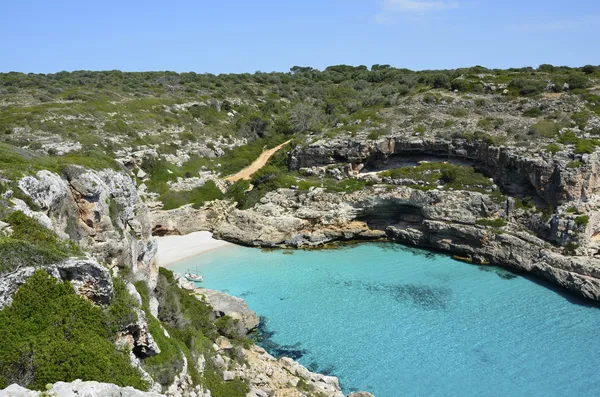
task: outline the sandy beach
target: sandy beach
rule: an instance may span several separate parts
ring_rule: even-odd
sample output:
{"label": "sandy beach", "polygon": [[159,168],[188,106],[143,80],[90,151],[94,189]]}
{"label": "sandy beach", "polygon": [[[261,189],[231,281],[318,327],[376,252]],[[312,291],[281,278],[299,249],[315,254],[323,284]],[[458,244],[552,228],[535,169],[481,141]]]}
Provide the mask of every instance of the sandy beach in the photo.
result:
{"label": "sandy beach", "polygon": [[200,231],[180,236],[171,236],[157,237],[158,243],[158,250],[157,255],[160,266],[166,267],[176,262],[216,248],[232,244],[225,241],[214,239],[209,231]]}

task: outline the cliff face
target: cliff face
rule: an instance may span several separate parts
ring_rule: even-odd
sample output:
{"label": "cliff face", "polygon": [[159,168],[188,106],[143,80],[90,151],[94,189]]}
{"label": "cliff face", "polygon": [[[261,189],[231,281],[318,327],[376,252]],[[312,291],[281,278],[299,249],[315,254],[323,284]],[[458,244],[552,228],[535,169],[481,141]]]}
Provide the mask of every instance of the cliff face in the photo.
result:
{"label": "cliff face", "polygon": [[[28,199],[24,201],[16,198],[15,192],[10,191],[5,194],[15,207],[65,239],[73,239],[83,250],[88,259],[71,259],[58,263],[39,267],[57,280],[71,282],[75,292],[101,308],[109,308],[116,295],[115,275],[126,279],[125,288],[133,300],[130,308],[136,316],[129,324],[123,324],[115,339],[115,349],[129,351],[130,362],[149,386],[150,392],[141,392],[131,388],[122,388],[112,384],[76,381],[67,383],[57,382],[50,391],[58,396],[69,396],[76,392],[103,395],[211,397],[211,389],[194,378],[209,370],[223,382],[242,380],[248,389],[248,396],[290,396],[303,397],[312,395],[344,397],[337,378],[313,373],[289,358],[277,359],[258,346],[243,348],[225,336],[218,336],[203,353],[194,353],[188,357],[182,349],[173,353],[173,338],[158,320],[160,310],[157,296],[159,276],[155,240],[152,236],[148,209],[139,197],[133,179],[125,173],[109,170],[93,171],[72,165],[61,175],[47,171],[39,171],[34,175],[24,177],[18,181],[18,187]],[[232,321],[237,331],[235,338],[242,338],[258,325],[258,318],[242,300],[216,291],[200,291],[196,297],[212,306],[213,321],[226,315]],[[0,309],[11,305],[15,293],[36,271],[35,267],[27,266],[0,276]],[[170,376],[149,369],[144,363],[147,358],[167,353],[178,358],[171,362],[179,371],[166,385],[164,378]],[[42,394],[14,385],[0,391],[0,395],[38,396]],[[143,281],[148,288],[146,308],[136,281]],[[175,275],[176,284],[183,289],[195,288],[190,283]],[[163,275],[161,291],[165,293],[165,279]],[[163,368],[166,374],[171,373],[173,369]]]}
{"label": "cliff face", "polygon": [[[518,271],[531,272],[587,298],[600,300],[600,261],[593,256],[566,256],[563,250],[536,236],[521,223],[524,210],[510,210],[506,202],[496,202],[487,195],[478,192],[433,190],[425,192],[407,187],[377,187],[348,194],[330,194],[318,188],[306,193],[285,189],[267,194],[260,204],[249,210],[234,210],[226,214],[225,221],[213,226],[216,237],[251,246],[282,247],[318,246],[328,242],[343,240],[387,239],[410,245],[435,249],[456,255],[476,264],[491,264],[505,266]],[[494,227],[485,226],[480,220],[499,218],[507,220]],[[578,233],[575,223],[563,222],[563,227],[570,228],[571,233]],[[587,249],[597,251],[595,243],[591,242]]]}
{"label": "cliff face", "polygon": [[32,215],[45,220],[46,224],[62,236],[72,239],[99,262],[111,268],[120,268],[133,273],[135,279],[147,281],[152,290],[156,284],[158,265],[155,258],[156,250],[156,241],[152,236],[148,209],[139,197],[133,180],[123,173],[108,169],[100,171],[91,171],[80,167],[72,166],[65,170],[63,177],[48,171],[40,171],[34,176],[26,176],[19,181],[19,187],[40,209]]}
{"label": "cliff face", "polygon": [[438,137],[424,138],[401,136],[394,136],[372,142],[363,138],[322,140],[305,146],[299,146],[290,155],[290,168],[297,170],[301,168],[343,163],[350,164],[352,169],[359,170],[366,166],[376,168],[397,157],[416,155],[431,155],[446,159],[458,159],[471,161],[474,166],[490,177],[509,194],[536,194],[548,204],[554,205],[576,200],[589,201],[600,191],[600,156],[597,152],[590,155],[583,155],[580,159],[582,166],[578,168],[569,168],[568,163],[574,159],[565,153],[556,155],[541,150],[534,150],[513,146],[493,146],[488,143],[480,141],[470,142],[464,139],[446,139]]}

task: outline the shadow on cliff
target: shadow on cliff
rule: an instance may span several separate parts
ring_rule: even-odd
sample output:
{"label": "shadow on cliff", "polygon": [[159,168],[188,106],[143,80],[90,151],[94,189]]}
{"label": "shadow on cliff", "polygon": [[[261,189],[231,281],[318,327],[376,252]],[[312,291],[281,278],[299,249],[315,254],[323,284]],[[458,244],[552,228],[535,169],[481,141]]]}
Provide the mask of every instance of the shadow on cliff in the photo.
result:
{"label": "shadow on cliff", "polygon": [[546,281],[535,275],[529,274],[519,274],[524,278],[534,283],[552,291],[566,300],[571,303],[580,306],[600,309],[600,303],[592,300],[577,296],[573,293],[559,286]]}

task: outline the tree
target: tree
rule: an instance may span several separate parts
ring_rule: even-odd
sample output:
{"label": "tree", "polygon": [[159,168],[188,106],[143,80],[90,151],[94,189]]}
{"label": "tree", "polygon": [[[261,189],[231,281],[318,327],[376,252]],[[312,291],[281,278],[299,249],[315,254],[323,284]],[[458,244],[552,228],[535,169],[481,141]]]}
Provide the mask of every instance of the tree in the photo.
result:
{"label": "tree", "polygon": [[317,109],[307,104],[299,103],[290,111],[289,119],[292,128],[294,132],[301,133],[309,130],[315,127],[319,123],[320,119],[320,114]]}
{"label": "tree", "polygon": [[583,73],[588,74],[592,74],[598,70],[599,69],[595,66],[591,65],[586,65],[581,69]]}
{"label": "tree", "polygon": [[240,132],[246,135],[253,135],[262,138],[266,136],[268,131],[269,122],[266,118],[259,114],[255,113],[241,120],[240,128]]}
{"label": "tree", "polygon": [[449,77],[445,74],[438,74],[433,77],[433,79],[432,84],[434,88],[442,88],[447,89],[451,86]]}

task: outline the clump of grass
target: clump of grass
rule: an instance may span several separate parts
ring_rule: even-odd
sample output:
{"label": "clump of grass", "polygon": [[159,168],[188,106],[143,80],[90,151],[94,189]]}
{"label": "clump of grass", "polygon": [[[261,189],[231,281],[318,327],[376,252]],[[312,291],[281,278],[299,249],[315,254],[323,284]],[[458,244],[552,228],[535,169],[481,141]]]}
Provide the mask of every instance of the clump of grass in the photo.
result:
{"label": "clump of grass", "polygon": [[544,149],[549,152],[553,154],[559,153],[558,152],[562,149],[557,144],[553,143],[551,144],[546,146]]}
{"label": "clump of grass", "polygon": [[71,256],[78,256],[82,255],[80,248],[71,241],[62,240],[52,231],[48,229],[35,220],[27,216],[22,211],[15,211],[3,220],[12,226],[14,232],[8,237],[0,238],[0,274],[9,272],[21,266],[41,266],[57,263]]}
{"label": "clump of grass", "polygon": [[386,134],[386,131],[382,129],[375,129],[370,131],[367,137],[367,139],[372,140],[376,140],[380,138]]}
{"label": "clump of grass", "polygon": [[523,116],[528,117],[538,117],[542,115],[542,110],[538,107],[533,107],[523,112]]}
{"label": "clump of grass", "polygon": [[532,126],[530,129],[530,135],[535,135],[547,138],[552,138],[556,136],[559,132],[561,125],[551,121],[540,121]]}
{"label": "clump of grass", "polygon": [[577,217],[576,216],[575,221],[576,225],[581,226],[587,226],[589,222],[589,216],[587,215],[582,215]]}
{"label": "clump of grass", "polygon": [[480,219],[476,221],[477,226],[478,225],[490,227],[499,228],[506,226],[507,224],[503,219],[497,218],[495,219]]}

